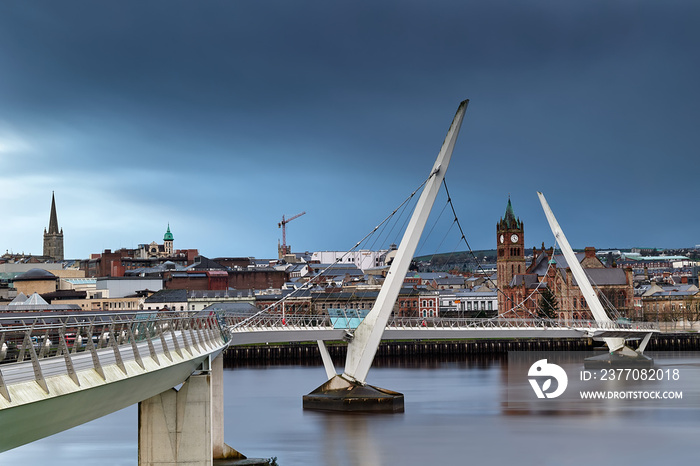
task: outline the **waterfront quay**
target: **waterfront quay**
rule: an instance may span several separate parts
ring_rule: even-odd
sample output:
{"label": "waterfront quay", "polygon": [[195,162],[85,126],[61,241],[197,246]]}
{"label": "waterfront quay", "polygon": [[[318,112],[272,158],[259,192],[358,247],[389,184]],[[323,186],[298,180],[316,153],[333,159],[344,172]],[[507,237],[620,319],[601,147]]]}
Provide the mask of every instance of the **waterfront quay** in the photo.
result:
{"label": "waterfront quay", "polygon": [[[433,360],[455,360],[473,355],[490,355],[495,356],[512,351],[595,351],[603,348],[590,339],[578,338],[546,339],[540,337],[530,339],[493,339],[442,341],[415,340],[411,341],[384,341],[378,347],[375,363],[378,367],[387,362]],[[294,343],[230,346],[223,354],[226,367],[266,364],[284,364],[317,365],[321,363],[321,357],[319,349],[315,342],[294,342]],[[692,333],[662,333],[653,335],[647,346],[648,351],[700,351],[700,334]],[[335,363],[340,364],[346,356],[347,346],[342,342],[327,342],[326,346]]]}

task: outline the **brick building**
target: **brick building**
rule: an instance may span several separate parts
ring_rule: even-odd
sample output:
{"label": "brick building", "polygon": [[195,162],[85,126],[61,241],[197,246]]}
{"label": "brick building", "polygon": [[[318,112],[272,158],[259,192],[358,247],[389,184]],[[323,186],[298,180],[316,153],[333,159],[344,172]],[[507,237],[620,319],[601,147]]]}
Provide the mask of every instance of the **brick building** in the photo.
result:
{"label": "brick building", "polygon": [[184,271],[168,271],[163,274],[163,284],[165,289],[203,290],[227,290],[229,287],[229,276],[228,272],[220,270],[207,270],[203,271],[195,270],[188,270]]}
{"label": "brick building", "polygon": [[518,303],[522,301],[520,295],[524,295],[523,284],[527,290],[531,284],[526,284],[520,279],[514,281],[514,277],[525,273],[526,265],[524,247],[524,224],[516,217],[509,197],[504,217],[500,219],[496,226],[497,246],[497,286],[505,292],[498,295],[498,312],[503,313],[512,308]]}
{"label": "brick building", "polygon": [[128,271],[151,268],[163,264],[167,262],[171,262],[181,267],[183,267],[193,264],[195,259],[198,255],[197,249],[180,250],[176,250],[171,257],[160,257],[142,258],[138,257],[138,249],[122,249],[114,251],[107,249],[102,252],[104,253],[91,254],[90,259],[81,262],[80,268],[85,271],[85,277],[122,277]]}
{"label": "brick building", "polygon": [[[498,254],[497,259],[498,285],[501,290],[498,303],[499,316],[530,318],[538,314],[541,292],[546,286],[552,292],[556,299],[558,307],[558,318],[566,320],[593,319],[590,311],[563,255],[554,255],[553,247],[546,250],[543,243],[540,250],[533,248],[531,264],[526,264],[523,238],[524,234],[523,223],[514,216],[510,198],[505,216],[497,225]],[[634,317],[634,300],[633,273],[631,268],[607,267],[596,257],[595,248],[587,246],[584,253],[576,253],[577,259],[588,276],[593,286],[598,289],[599,296],[605,307],[609,303],[624,317]]]}
{"label": "brick building", "polygon": [[123,277],[127,271],[149,268],[170,262],[182,267],[192,265],[200,253],[195,249],[174,250],[174,238],[168,224],[167,231],[164,235],[163,244],[153,242],[149,244],[141,244],[135,249],[122,248],[113,252],[107,248],[103,253],[91,254],[90,259],[81,262],[81,267],[87,277]]}
{"label": "brick building", "polygon": [[278,289],[282,288],[289,279],[288,274],[284,271],[280,271],[270,268],[257,268],[259,269],[241,270],[233,270],[228,272],[228,282],[230,288],[239,289],[267,289],[271,288]]}

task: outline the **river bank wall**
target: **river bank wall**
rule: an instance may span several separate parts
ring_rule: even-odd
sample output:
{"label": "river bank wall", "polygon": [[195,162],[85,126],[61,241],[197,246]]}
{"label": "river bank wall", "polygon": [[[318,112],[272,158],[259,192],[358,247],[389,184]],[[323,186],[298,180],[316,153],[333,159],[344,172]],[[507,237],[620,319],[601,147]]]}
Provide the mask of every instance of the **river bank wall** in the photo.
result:
{"label": "river bank wall", "polygon": [[[470,355],[491,354],[505,354],[510,351],[591,351],[601,344],[585,338],[577,339],[508,339],[486,340],[430,341],[387,341],[380,344],[376,355],[378,359],[416,358],[447,358]],[[266,345],[232,346],[228,348],[224,354],[225,361],[228,365],[267,363],[314,365],[321,363],[320,352],[315,342]],[[675,334],[665,333],[654,336],[649,342],[645,351],[700,351],[700,334]],[[344,361],[347,349],[347,344],[327,342],[327,347],[331,356],[334,361]],[[632,348],[637,342],[631,341]]]}

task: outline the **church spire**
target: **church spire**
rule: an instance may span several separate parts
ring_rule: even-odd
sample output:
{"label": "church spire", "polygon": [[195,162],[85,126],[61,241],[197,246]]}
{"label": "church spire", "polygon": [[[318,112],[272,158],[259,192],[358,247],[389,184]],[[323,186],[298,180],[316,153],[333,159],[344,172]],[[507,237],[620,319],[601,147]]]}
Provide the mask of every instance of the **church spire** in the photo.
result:
{"label": "church spire", "polygon": [[57,217],[54,193],[52,191],[52,200],[50,218],[49,226],[48,230],[48,234],[59,234],[58,222]]}
{"label": "church spire", "polygon": [[519,218],[516,218],[513,209],[511,201],[510,196],[509,196],[505,214],[500,222],[500,226],[505,229],[518,229],[522,228],[522,223]]}
{"label": "church spire", "polygon": [[57,261],[61,261],[64,259],[63,232],[59,229],[56,210],[55,197],[54,193],[52,191],[52,200],[50,218],[48,231],[44,228],[43,255],[49,257]]}

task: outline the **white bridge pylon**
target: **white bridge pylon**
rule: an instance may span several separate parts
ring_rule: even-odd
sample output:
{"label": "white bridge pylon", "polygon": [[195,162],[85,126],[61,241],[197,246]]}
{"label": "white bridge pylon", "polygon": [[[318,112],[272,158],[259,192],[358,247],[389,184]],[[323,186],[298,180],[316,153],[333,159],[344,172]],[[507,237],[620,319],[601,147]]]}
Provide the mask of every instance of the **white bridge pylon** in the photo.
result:
{"label": "white bridge pylon", "polygon": [[342,377],[349,381],[364,384],[388,320],[390,316],[424,228],[448,167],[469,100],[464,100],[460,104],[413,213],[384,283],[372,309],[354,332],[353,339],[349,342],[344,373]]}
{"label": "white bridge pylon", "polygon": [[[597,323],[602,326],[610,326],[613,322],[607,314],[592,286],[588,277],[579,262],[543,194],[538,192],[538,196],[548,222],[557,242],[582,293]],[[625,338],[615,337],[603,337],[611,353],[618,351],[634,355],[635,351],[629,348],[625,344]],[[637,352],[642,353],[652,333],[647,333]]]}

